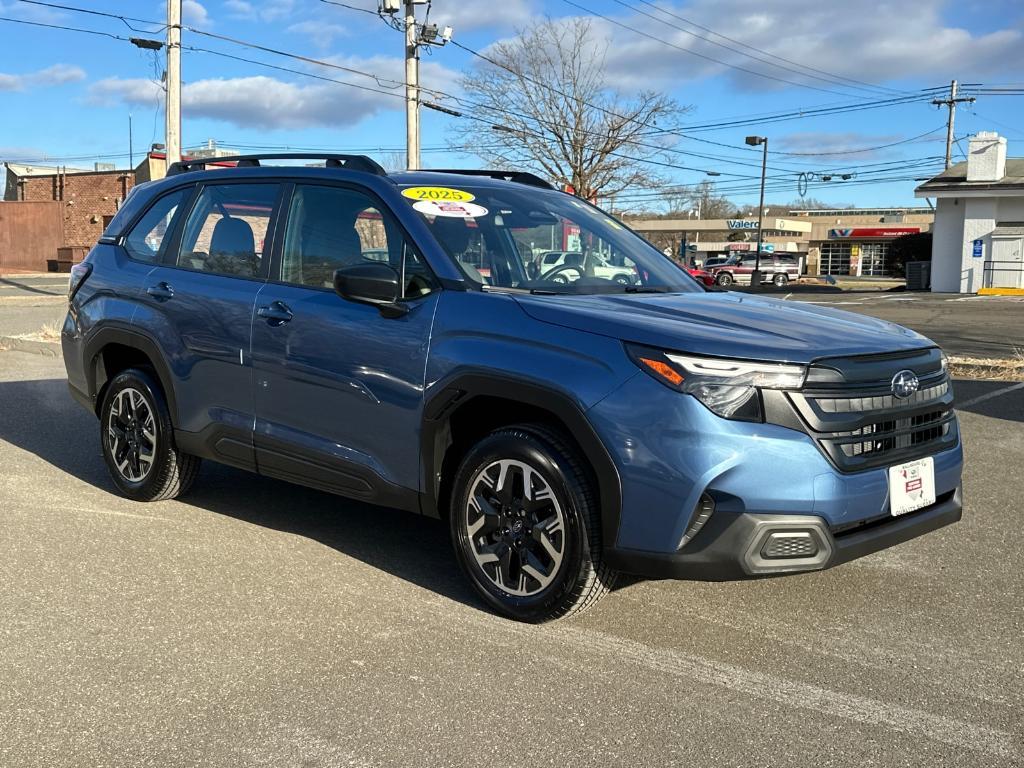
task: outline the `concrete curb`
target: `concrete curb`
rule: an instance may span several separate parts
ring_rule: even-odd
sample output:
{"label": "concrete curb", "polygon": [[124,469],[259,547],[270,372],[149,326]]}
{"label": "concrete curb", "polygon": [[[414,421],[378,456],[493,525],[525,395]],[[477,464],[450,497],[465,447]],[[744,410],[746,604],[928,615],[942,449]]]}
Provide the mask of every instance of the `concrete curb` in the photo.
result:
{"label": "concrete curb", "polygon": [[61,357],[61,343],[40,341],[8,336],[4,336],[0,335],[0,350],[7,351],[15,351],[41,355],[49,357]]}

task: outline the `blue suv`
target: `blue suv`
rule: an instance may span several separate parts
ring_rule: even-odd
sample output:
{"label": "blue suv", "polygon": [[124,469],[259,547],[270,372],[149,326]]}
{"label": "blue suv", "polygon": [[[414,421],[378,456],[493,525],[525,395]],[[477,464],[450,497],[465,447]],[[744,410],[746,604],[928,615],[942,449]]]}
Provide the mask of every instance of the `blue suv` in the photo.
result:
{"label": "blue suv", "polygon": [[[616,574],[719,580],[820,570],[887,547],[960,519],[962,451],[945,357],[932,341],[898,325],[810,305],[705,288],[620,221],[528,173],[479,171],[388,172],[364,156],[301,157],[307,165],[267,165],[267,155],[236,158],[234,168],[208,168],[200,161],[173,165],[166,179],[136,186],[85,261],[74,269],[62,344],[71,394],[99,417],[103,455],[117,489],[140,502],[169,499],[188,490],[204,458],[352,498],[447,520],[457,559],[475,590],[494,610],[523,621],[553,620],[591,605],[612,586]],[[554,251],[579,255],[549,268],[539,256]]]}

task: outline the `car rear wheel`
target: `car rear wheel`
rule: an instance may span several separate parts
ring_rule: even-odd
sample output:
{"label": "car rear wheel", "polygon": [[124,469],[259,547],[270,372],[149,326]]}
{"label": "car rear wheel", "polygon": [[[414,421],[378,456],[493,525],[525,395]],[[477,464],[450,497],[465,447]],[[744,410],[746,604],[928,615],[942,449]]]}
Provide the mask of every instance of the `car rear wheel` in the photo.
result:
{"label": "car rear wheel", "polygon": [[564,436],[541,425],[520,425],[497,430],[479,442],[464,458],[454,480],[450,518],[451,534],[459,563],[477,592],[494,610],[517,620],[537,623],[565,617],[591,606],[611,588],[616,574],[601,562],[600,523],[593,478]]}
{"label": "car rear wheel", "polygon": [[779,273],[774,276],[773,281],[774,285],[778,287],[784,287],[788,282],[788,276],[783,273]]}
{"label": "car rear wheel", "polygon": [[723,287],[732,285],[734,283],[734,279],[731,273],[725,272],[721,272],[716,276],[715,280],[716,284]]}
{"label": "car rear wheel", "polygon": [[103,454],[110,476],[122,494],[137,501],[155,501],[173,498],[188,490],[198,471],[201,459],[179,452],[175,446],[169,412],[161,389],[149,372],[141,369],[129,369],[118,374],[106,389],[100,411],[101,439]]}

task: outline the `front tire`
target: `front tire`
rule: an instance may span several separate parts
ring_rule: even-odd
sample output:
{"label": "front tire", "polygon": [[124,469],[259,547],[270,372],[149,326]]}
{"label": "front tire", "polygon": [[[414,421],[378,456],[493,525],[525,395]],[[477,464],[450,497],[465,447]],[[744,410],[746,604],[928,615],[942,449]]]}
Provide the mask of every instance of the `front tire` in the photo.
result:
{"label": "front tire", "polygon": [[734,281],[732,274],[727,272],[721,272],[716,276],[715,281],[718,286],[725,287],[731,286]]}
{"label": "front tire", "polygon": [[562,435],[541,425],[520,425],[497,430],[480,441],[464,458],[455,476],[449,520],[457,560],[478,594],[497,612],[520,621],[538,623],[565,617],[590,607],[611,588],[616,574],[601,561],[600,520],[594,481],[576,452]]}
{"label": "front tire", "polygon": [[106,388],[100,412],[100,432],[103,455],[110,475],[121,494],[138,501],[156,501],[174,498],[188,490],[195,478],[201,462],[200,458],[180,452],[174,444],[171,420],[162,391],[150,372],[140,369],[128,369],[118,374]]}

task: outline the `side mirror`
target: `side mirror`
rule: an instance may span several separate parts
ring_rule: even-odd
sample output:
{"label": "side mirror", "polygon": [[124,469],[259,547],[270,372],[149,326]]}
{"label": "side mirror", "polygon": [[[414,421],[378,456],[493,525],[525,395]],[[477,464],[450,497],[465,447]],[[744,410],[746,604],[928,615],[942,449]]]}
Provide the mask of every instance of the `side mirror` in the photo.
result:
{"label": "side mirror", "polygon": [[341,268],[334,272],[334,290],[344,300],[376,306],[385,317],[396,317],[406,314],[409,310],[408,306],[397,302],[401,295],[401,282],[399,274],[395,269],[385,263],[362,263]]}

